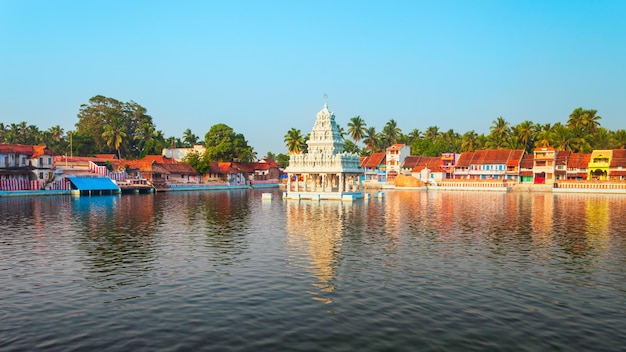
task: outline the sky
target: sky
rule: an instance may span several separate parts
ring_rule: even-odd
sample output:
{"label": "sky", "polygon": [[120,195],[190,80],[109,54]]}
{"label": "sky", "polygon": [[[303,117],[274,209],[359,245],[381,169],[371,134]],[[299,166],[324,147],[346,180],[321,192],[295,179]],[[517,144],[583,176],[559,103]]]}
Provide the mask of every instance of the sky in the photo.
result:
{"label": "sky", "polygon": [[344,130],[352,117],[357,116],[379,131],[393,118],[404,133],[437,125],[441,131],[488,133],[493,121],[501,116],[512,125],[528,120],[538,123],[566,123],[570,112],[579,107],[598,110],[601,125],[611,130],[626,129],[626,1],[502,1],[473,0],[469,1],[319,1],[209,1],[82,1],[61,1],[0,0],[0,122],[7,124],[25,121],[44,130],[58,124],[67,131],[74,129],[81,104],[88,104],[90,97],[101,95],[142,105],[165,136],[181,137],[187,127],[202,138],[214,124],[224,123],[243,134],[259,157],[287,152],[283,137],[291,127],[299,130],[308,135],[325,101]]}

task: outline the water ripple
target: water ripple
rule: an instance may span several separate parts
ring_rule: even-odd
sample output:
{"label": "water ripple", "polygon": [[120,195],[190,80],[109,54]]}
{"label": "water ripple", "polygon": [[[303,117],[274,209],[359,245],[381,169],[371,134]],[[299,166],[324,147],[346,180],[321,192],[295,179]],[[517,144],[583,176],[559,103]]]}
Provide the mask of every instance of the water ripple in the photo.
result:
{"label": "water ripple", "polygon": [[404,192],[388,192],[387,197],[351,203],[334,202],[282,201],[276,189],[273,201],[261,201],[261,192],[244,190],[127,196],[0,199],[0,281],[6,286],[0,293],[0,351],[167,350],[273,351],[277,350],[382,351],[484,351],[588,350],[620,351],[626,338],[626,282],[625,198],[557,195]]}

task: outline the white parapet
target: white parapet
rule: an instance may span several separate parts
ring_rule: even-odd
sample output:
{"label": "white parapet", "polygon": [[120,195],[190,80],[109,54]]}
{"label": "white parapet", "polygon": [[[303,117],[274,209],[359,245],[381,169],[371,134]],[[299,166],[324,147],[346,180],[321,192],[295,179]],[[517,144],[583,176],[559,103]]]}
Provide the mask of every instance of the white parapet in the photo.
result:
{"label": "white parapet", "polygon": [[341,200],[345,202],[351,202],[355,201],[358,198],[356,194],[345,194],[341,196]]}

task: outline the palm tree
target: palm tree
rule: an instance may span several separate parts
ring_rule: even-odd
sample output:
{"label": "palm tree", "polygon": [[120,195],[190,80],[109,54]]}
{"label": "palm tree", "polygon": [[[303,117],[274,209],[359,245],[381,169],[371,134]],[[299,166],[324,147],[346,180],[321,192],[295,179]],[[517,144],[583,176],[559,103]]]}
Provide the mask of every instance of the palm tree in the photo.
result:
{"label": "palm tree", "polygon": [[183,133],[183,141],[187,146],[191,147],[198,142],[199,137],[192,133],[191,129],[189,128],[187,128]]}
{"label": "palm tree", "polygon": [[154,144],[152,140],[153,140],[155,133],[155,128],[153,124],[149,121],[145,121],[136,128],[135,133],[135,140],[137,141],[136,145],[138,150],[139,157],[143,157],[148,154],[148,149]]}
{"label": "palm tree", "polygon": [[432,141],[439,135],[439,127],[437,126],[429,126],[426,130],[424,134],[424,137]]}
{"label": "palm tree", "polygon": [[118,158],[122,158],[120,150],[120,147],[127,135],[125,129],[123,122],[121,118],[113,118],[109,124],[104,125],[104,131],[102,135],[108,147],[112,147],[116,150]]}
{"label": "palm tree", "polygon": [[542,129],[538,132],[537,137],[535,143],[535,147],[547,147],[551,145],[550,141],[552,137],[552,134],[550,129]]}
{"label": "palm tree", "polygon": [[378,134],[376,131],[375,127],[371,127],[366,129],[365,138],[364,136],[363,143],[365,144],[367,151],[368,149],[370,153],[376,152],[379,144],[377,138],[378,138]]}
{"label": "palm tree", "polygon": [[348,124],[348,133],[351,139],[357,143],[364,138],[366,130],[366,123],[358,116],[356,116],[351,118]]}
{"label": "palm tree", "polygon": [[601,127],[600,127],[596,129],[594,137],[591,146],[595,149],[602,149],[600,150],[612,149],[611,137],[609,133],[605,128]]}
{"label": "palm tree", "polygon": [[411,142],[418,140],[422,137],[422,133],[419,129],[415,128],[408,134],[408,135],[410,142],[411,145],[413,143]]}
{"label": "palm tree", "polygon": [[[555,124],[551,130],[545,135],[542,133],[542,139],[547,137],[549,141],[548,144],[554,146],[556,151],[576,151],[575,140],[572,134],[570,129],[565,126],[561,124]],[[545,144],[545,142],[542,143]]]}
{"label": "palm tree", "polygon": [[528,153],[532,151],[534,145],[534,141],[536,134],[536,128],[534,123],[530,121],[526,120],[517,125],[513,128],[514,136],[517,137],[520,146]]}
{"label": "palm tree", "polygon": [[382,133],[384,137],[384,140],[386,143],[385,147],[392,145],[397,143],[399,138],[401,134],[401,130],[398,126],[397,128],[397,123],[394,119],[390,119],[386,124],[383,129]]}
{"label": "palm tree", "polygon": [[597,111],[592,109],[588,110],[584,110],[580,107],[574,110],[570,115],[567,123],[567,127],[573,130],[577,129],[579,131],[584,134],[594,134],[600,126],[600,122],[601,116],[596,115]]}
{"label": "palm tree", "polygon": [[62,140],[64,133],[64,129],[59,126],[60,125],[57,125],[50,127],[48,131],[51,140],[58,143]]}
{"label": "palm tree", "polygon": [[618,130],[612,132],[612,141],[614,146],[619,149],[626,149],[626,130],[622,129],[618,129]]}
{"label": "palm tree", "polygon": [[300,154],[304,149],[304,145],[305,141],[300,130],[299,129],[291,128],[284,137],[284,141],[290,154]]}
{"label": "palm tree", "polygon": [[476,132],[473,130],[466,132],[462,137],[461,150],[459,151],[464,152],[473,151],[477,149],[478,140],[478,136]]}
{"label": "palm tree", "polygon": [[509,123],[500,116],[492,122],[494,124],[490,127],[489,142],[488,146],[495,149],[501,149],[505,144],[506,140],[510,133]]}

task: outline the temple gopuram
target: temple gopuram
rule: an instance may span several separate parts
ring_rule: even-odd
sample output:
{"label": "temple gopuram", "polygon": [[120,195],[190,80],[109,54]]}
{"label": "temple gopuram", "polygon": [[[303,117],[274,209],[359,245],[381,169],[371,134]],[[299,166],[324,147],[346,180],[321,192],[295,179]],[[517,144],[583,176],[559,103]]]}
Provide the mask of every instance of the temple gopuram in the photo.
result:
{"label": "temple gopuram", "polygon": [[362,170],[359,156],[355,154],[344,152],[344,142],[336,123],[334,114],[329,111],[326,102],[322,110],[317,113],[315,123],[307,143],[308,153],[290,155],[289,166],[284,170],[288,175],[288,183],[282,198],[289,199],[305,199],[318,200],[325,199],[351,201],[363,197],[363,186],[361,180]]}

